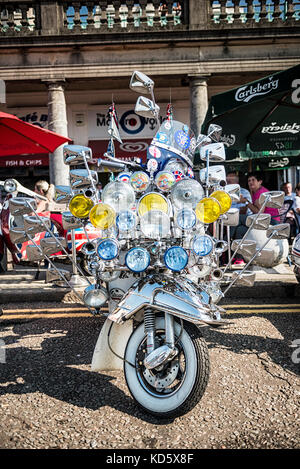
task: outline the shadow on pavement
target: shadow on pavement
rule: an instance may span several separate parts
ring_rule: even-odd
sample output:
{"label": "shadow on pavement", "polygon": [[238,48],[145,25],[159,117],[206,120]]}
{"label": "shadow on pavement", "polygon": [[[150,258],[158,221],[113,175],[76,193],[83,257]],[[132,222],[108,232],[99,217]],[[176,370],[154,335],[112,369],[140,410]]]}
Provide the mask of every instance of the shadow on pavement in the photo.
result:
{"label": "shadow on pavement", "polygon": [[[90,317],[84,318],[30,320],[17,322],[10,320],[2,321],[3,339],[6,346],[6,363],[0,363],[0,394],[12,393],[16,395],[39,392],[72,405],[93,410],[106,406],[112,407],[120,411],[151,423],[160,424],[165,424],[174,420],[158,420],[139,409],[127,390],[122,370],[120,373],[124,390],[114,384],[118,377],[118,372],[104,374],[90,371],[93,350],[103,323],[102,319]],[[267,353],[273,362],[294,373],[299,373],[299,365],[294,364],[291,359],[292,350],[289,343],[296,338],[296,330],[300,338],[299,323],[299,315],[284,314],[276,315],[257,315],[266,318],[282,333],[283,339],[278,339],[256,335],[236,333],[229,330],[215,329],[207,327],[201,328],[204,337],[210,349],[217,348],[228,349],[237,354],[260,353]],[[232,319],[243,316],[236,313]]]}
{"label": "shadow on pavement", "polygon": [[[245,354],[254,353],[258,354],[267,353],[271,361],[280,366],[284,369],[296,374],[300,374],[300,368],[299,364],[293,363],[292,358],[293,349],[290,344],[296,339],[300,339],[300,314],[287,313],[273,314],[255,314],[255,317],[259,317],[267,319],[279,331],[283,338],[274,338],[257,335],[253,335],[245,333],[240,333],[228,332],[228,330],[219,328],[201,328],[203,335],[207,342],[209,348],[214,348],[219,347],[230,350],[238,354]],[[232,321],[230,327],[234,326],[234,320],[240,318],[250,318],[249,314],[238,313],[236,314],[227,314],[226,319]]]}

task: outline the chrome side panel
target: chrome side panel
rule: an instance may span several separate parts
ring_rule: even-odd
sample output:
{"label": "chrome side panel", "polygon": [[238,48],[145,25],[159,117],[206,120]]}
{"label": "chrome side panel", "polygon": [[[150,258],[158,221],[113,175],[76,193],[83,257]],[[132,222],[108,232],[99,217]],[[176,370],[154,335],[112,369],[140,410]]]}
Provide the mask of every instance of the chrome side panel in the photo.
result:
{"label": "chrome side panel", "polygon": [[209,298],[207,294],[199,289],[194,283],[185,278],[167,278],[161,275],[153,275],[134,283],[115,309],[108,317],[113,322],[121,323],[131,318],[140,311],[146,309],[150,308],[156,311],[168,312],[173,315],[193,323],[198,324],[204,323],[211,324],[217,324],[222,322],[217,306],[212,313],[212,309],[208,302]]}

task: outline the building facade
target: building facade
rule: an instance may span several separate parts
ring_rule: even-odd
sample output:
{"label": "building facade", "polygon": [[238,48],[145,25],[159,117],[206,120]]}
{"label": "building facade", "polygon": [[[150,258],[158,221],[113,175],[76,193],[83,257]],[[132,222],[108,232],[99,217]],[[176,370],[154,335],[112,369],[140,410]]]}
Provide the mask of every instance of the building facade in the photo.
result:
{"label": "building facade", "polygon": [[[143,71],[155,81],[155,95],[163,120],[169,101],[173,106],[175,119],[186,121],[198,135],[205,116],[210,96],[241,85],[300,63],[300,0],[215,0],[182,0],[78,1],[35,0],[31,1],[0,1],[0,78],[5,87],[5,99],[0,105],[0,110],[14,114],[26,121],[40,125],[72,138],[73,143],[90,146],[95,157],[101,157],[107,146],[108,108],[113,100],[117,108],[123,143],[117,150],[119,157],[144,155],[158,124],[152,119],[142,119],[133,112],[137,95],[129,89],[130,76],[134,70]],[[29,184],[44,176],[57,184],[68,184],[68,168],[63,164],[61,147],[52,155],[0,157],[0,179],[13,176]],[[283,179],[292,179],[293,185],[299,180],[299,170],[294,166],[271,175],[272,185],[279,185]]]}

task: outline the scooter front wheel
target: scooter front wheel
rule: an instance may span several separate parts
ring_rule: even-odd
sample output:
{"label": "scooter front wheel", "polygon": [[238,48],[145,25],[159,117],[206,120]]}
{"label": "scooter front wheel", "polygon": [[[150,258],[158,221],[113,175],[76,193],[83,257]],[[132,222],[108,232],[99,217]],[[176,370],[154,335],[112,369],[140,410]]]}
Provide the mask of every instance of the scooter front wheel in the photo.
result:
{"label": "scooter front wheel", "polygon": [[[128,341],[125,353],[124,373],[128,388],[132,396],[140,407],[147,412],[159,418],[167,418],[180,416],[190,411],[201,399],[207,386],[209,375],[209,355],[207,346],[199,330],[195,325],[185,322],[182,331],[180,324],[175,321],[174,326],[177,339],[176,347],[178,351],[177,355],[170,361],[155,369],[149,370],[144,366],[143,361],[145,357],[146,337],[144,330],[144,323],[140,324],[133,332]],[[164,317],[157,317],[156,322],[156,342],[161,345],[164,343],[165,335]]]}

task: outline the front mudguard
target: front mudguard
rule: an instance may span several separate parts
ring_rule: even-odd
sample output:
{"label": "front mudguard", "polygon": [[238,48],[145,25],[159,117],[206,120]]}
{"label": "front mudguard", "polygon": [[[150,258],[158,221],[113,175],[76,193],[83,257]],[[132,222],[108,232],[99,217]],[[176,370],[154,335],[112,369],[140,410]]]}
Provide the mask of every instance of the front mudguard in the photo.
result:
{"label": "front mudguard", "polygon": [[198,288],[194,283],[185,278],[167,278],[160,275],[152,275],[138,281],[133,284],[129,289],[113,312],[109,315],[104,324],[101,331],[94,351],[91,368],[94,371],[120,370],[123,369],[123,359],[127,343],[133,330],[133,319],[143,321],[143,311],[151,309],[156,312],[168,312],[175,316],[195,324],[207,324],[215,326],[219,326],[224,324],[220,316],[218,307],[209,305],[209,296]]}
{"label": "front mudguard", "polygon": [[208,304],[210,299],[209,295],[188,279],[180,277],[176,278],[163,276],[158,273],[140,280],[133,284],[112,313],[107,317],[111,320],[117,323],[121,323],[133,317],[146,309],[156,311],[167,312],[186,321],[196,324],[204,323],[217,325],[222,323],[218,306]]}

